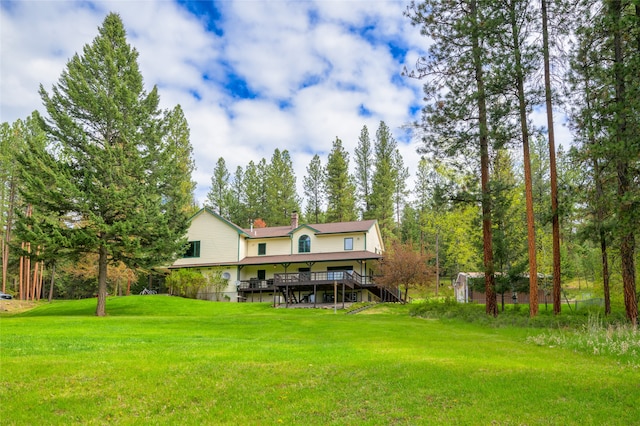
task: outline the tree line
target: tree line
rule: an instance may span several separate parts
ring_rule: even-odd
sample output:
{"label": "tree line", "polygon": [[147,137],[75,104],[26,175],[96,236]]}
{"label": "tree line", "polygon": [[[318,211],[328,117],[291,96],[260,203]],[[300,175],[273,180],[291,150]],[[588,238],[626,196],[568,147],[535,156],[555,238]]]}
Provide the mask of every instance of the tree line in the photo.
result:
{"label": "tree line", "polygon": [[[522,151],[528,272],[532,297],[536,292],[540,250],[539,228],[550,223],[554,312],[560,313],[560,281],[562,274],[561,244],[576,234],[575,241],[598,246],[606,314],[610,311],[610,278],[620,277],[627,318],[635,325],[637,321],[637,253],[635,239],[639,229],[640,195],[639,191],[640,147],[640,5],[633,1],[611,0],[583,0],[576,2],[540,0],[465,0],[453,1],[427,0],[410,4],[405,14],[433,42],[426,54],[408,74],[425,80],[424,90],[426,103],[421,122],[415,126],[422,132],[423,152],[452,161],[473,158],[480,176],[480,188],[475,197],[482,207],[483,261],[487,299],[487,313],[495,315],[496,271],[509,272],[515,266],[508,239],[516,228],[509,228],[505,209],[519,201],[504,194],[502,190],[509,179],[500,168],[505,166],[503,151],[518,148]],[[563,183],[575,193],[564,192],[557,169],[553,107],[566,110],[576,142],[571,146],[564,178],[578,172],[573,181]],[[548,200],[536,214],[531,145],[538,137],[546,139],[548,150],[548,186],[542,187]],[[531,122],[531,113],[542,104],[547,110],[547,129],[536,129]],[[620,269],[614,274],[608,257],[614,254]],[[537,301],[531,298],[530,315],[537,315]],[[562,239],[560,222],[566,223]]]}
{"label": "tree line", "polygon": [[372,142],[367,126],[363,126],[353,158],[355,163],[353,174],[350,167],[351,157],[344,147],[341,139],[336,137],[324,164],[319,155],[315,154],[306,168],[306,173],[303,179],[303,195],[298,194],[293,164],[288,151],[276,149],[269,162],[263,158],[257,164],[252,160],[244,167],[238,166],[232,176],[227,168],[224,158],[219,158],[214,168],[211,183],[205,204],[219,215],[245,228],[257,222],[269,226],[278,226],[290,223],[291,212],[300,212],[307,223],[338,222],[377,218],[383,237],[387,241],[398,235],[402,209],[407,202],[409,172],[399,151],[396,141],[387,125],[381,121]]}

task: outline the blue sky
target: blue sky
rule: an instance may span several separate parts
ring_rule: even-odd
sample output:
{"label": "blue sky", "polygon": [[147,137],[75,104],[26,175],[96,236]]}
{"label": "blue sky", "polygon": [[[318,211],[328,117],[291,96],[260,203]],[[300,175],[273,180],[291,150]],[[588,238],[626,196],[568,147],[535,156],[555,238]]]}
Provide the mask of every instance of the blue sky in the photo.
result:
{"label": "blue sky", "polygon": [[171,1],[167,0],[107,1],[1,1],[0,32],[1,53],[0,112],[2,121],[11,122],[43,108],[37,91],[40,83],[48,90],[57,81],[69,58],[97,35],[97,29],[109,11],[119,12],[127,30],[129,42],[138,50],[141,69],[147,88],[158,85],[163,107],[182,106],[190,126],[196,164],[197,198],[202,202],[208,192],[214,165],[219,157],[224,157],[231,172],[252,160],[269,159],[276,148],[289,150],[294,162],[299,188],[312,156],[317,152],[324,162],[336,136],[340,138],[348,152],[353,153],[362,126],[366,124],[372,137],[381,120],[385,121],[398,141],[405,163],[413,174],[418,161],[417,144],[403,126],[417,119],[422,102],[422,82],[400,76],[403,67],[411,68],[428,43],[402,14],[407,2],[386,0],[264,1]]}

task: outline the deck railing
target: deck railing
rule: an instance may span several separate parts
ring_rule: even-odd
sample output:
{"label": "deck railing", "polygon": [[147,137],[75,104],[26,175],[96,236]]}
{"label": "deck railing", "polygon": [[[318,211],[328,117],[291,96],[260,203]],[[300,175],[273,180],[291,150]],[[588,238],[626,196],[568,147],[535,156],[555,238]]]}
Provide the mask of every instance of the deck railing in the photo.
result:
{"label": "deck railing", "polygon": [[318,283],[324,283],[343,282],[360,286],[364,286],[372,283],[370,277],[363,276],[356,272],[348,270],[337,270],[335,271],[303,272],[287,273],[274,274],[274,285],[281,285],[305,284]]}
{"label": "deck railing", "polygon": [[313,284],[324,285],[336,283],[340,284],[344,284],[351,288],[369,288],[373,293],[378,295],[382,301],[402,301],[400,292],[398,288],[394,286],[378,286],[370,276],[364,276],[354,271],[348,270],[331,271],[280,273],[276,273],[273,278],[267,279],[260,279],[254,278],[247,280],[238,282],[238,290],[257,290],[278,291],[284,287],[292,287],[296,285],[309,285]]}

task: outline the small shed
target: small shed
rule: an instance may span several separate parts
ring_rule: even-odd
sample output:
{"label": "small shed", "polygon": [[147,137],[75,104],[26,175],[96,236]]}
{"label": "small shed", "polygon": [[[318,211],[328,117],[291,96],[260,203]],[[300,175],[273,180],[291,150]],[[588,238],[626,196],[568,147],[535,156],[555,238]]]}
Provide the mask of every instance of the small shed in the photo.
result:
{"label": "small shed", "polygon": [[[460,303],[486,303],[486,296],[483,290],[478,290],[479,283],[484,286],[484,272],[460,272],[453,284],[456,300]],[[529,303],[528,284],[529,278],[529,274],[523,274],[514,279],[512,290],[498,292],[498,296],[501,296],[502,304],[509,303]],[[548,287],[548,283],[553,277],[538,273],[538,300],[547,304]],[[503,275],[499,272],[495,272],[496,278]],[[505,297],[505,293],[511,296]]]}
{"label": "small shed", "polygon": [[472,300],[471,296],[472,292],[469,281],[473,279],[480,279],[484,277],[484,273],[480,272],[459,272],[457,277],[454,283],[453,282],[454,291],[457,302],[462,303],[468,303]]}

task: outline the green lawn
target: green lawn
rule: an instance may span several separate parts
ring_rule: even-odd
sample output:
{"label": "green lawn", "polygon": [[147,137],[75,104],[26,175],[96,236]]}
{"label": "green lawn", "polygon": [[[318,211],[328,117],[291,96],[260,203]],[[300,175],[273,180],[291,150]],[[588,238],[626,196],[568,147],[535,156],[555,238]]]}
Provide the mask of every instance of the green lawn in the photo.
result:
{"label": "green lawn", "polygon": [[378,425],[400,424],[559,425],[640,425],[640,369],[612,358],[527,343],[526,337],[543,331],[513,327],[491,328],[459,322],[420,319],[408,316],[405,307],[393,307],[351,315],[329,310],[275,309],[266,304],[239,304],[204,302],[164,296],[133,296],[108,299],[108,318],[94,318],[95,300],[56,302],[19,315],[0,317],[1,348],[0,363],[0,425],[89,424],[218,424],[251,425],[291,424]]}

